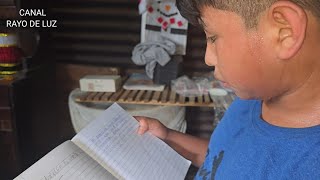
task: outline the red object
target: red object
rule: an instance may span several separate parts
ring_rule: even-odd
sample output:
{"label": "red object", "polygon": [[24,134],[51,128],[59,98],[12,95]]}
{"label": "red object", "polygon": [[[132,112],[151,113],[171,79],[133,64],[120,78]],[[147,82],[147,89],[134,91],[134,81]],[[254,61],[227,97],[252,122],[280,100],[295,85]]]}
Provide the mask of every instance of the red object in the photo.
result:
{"label": "red object", "polygon": [[183,25],[182,21],[178,21],[177,25],[178,23],[178,26],[182,27],[180,26],[184,26]]}
{"label": "red object", "polygon": [[154,9],[150,6],[149,8],[148,6],[148,12],[151,13],[152,13]]}
{"label": "red object", "polygon": [[168,22],[166,20],[162,25],[163,30],[164,29],[167,29],[168,25]]}
{"label": "red object", "polygon": [[170,21],[171,24],[174,24],[175,22],[175,18],[171,18]]}
{"label": "red object", "polygon": [[17,63],[21,62],[22,56],[23,58],[23,54],[21,50],[22,49],[20,49],[16,47],[1,47],[0,50],[0,63]]}
{"label": "red object", "polygon": [[163,22],[163,18],[161,17],[159,17],[158,20],[159,23],[162,23]]}

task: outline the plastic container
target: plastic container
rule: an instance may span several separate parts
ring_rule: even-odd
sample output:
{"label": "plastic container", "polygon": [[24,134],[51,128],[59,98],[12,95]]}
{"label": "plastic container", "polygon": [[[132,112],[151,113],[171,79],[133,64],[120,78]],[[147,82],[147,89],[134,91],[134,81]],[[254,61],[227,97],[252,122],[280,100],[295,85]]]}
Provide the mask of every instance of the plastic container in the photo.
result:
{"label": "plastic container", "polygon": [[229,92],[225,89],[221,88],[213,88],[209,89],[209,94],[211,98],[214,102],[215,103],[214,110],[214,125],[217,125],[223,117],[226,110],[232,102],[234,100],[235,96],[233,92]]}

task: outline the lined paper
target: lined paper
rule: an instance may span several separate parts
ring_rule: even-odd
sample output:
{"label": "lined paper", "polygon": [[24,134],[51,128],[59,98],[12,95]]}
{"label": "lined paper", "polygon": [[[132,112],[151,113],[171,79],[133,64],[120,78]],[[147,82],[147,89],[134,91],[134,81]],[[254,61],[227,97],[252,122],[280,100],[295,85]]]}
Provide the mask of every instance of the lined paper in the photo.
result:
{"label": "lined paper", "polygon": [[83,151],[78,147],[70,141],[67,141],[57,147],[38,161],[25,171],[14,179],[17,180],[115,180],[117,179],[113,176]]}
{"label": "lined paper", "polygon": [[138,126],[138,122],[117,104],[115,103],[101,114],[102,115],[92,122],[75,136],[72,141],[79,146],[116,177],[120,179],[141,180],[164,180],[173,179],[175,180],[184,179],[191,162],[185,159],[181,156],[165,143],[151,134],[147,133],[141,136],[136,133]]}

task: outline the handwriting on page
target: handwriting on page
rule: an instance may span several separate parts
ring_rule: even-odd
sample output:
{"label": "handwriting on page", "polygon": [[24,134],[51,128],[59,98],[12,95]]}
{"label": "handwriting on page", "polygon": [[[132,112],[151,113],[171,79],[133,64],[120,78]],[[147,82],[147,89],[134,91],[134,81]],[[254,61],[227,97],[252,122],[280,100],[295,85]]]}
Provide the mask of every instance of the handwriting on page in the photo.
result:
{"label": "handwriting on page", "polygon": [[72,153],[66,157],[63,161],[51,170],[48,174],[49,175],[45,175],[42,179],[43,180],[50,180],[56,177],[56,175],[58,175],[61,171],[62,170],[67,166],[80,155],[82,155],[80,154],[84,152],[74,152]]}
{"label": "handwriting on page", "polygon": [[107,147],[110,146],[110,143],[115,140],[117,141],[117,145],[120,149],[125,142],[122,138],[121,140],[121,130],[124,130],[121,128],[125,127],[125,121],[122,120],[120,115],[118,115],[114,117],[113,121],[114,122],[107,127],[105,127],[101,128],[97,133],[97,135],[91,138],[90,137],[90,142],[96,145],[100,148],[103,146]]}
{"label": "handwriting on page", "polygon": [[[57,177],[53,179],[66,180],[77,180],[81,179],[90,180],[95,180],[112,179],[116,179],[107,171],[96,162],[88,156],[83,156],[80,154],[82,157],[71,163],[61,170]],[[52,179],[53,176],[51,176],[53,172],[52,171],[50,175],[42,179],[44,180],[48,180]]]}
{"label": "handwriting on page", "polygon": [[84,146],[93,157],[95,159],[107,168],[112,168],[114,173],[115,173],[124,179],[132,179],[147,180],[151,179],[155,180],[166,179],[176,179],[174,180],[184,179],[187,170],[190,164],[190,162],[186,160],[169,147],[163,142],[157,138],[147,133],[141,136],[136,133],[138,126],[138,122],[134,119],[116,104],[114,104],[97,120],[92,123],[75,137],[74,142],[78,142]]}
{"label": "handwriting on page", "polygon": [[17,177],[15,180],[78,180],[82,179],[89,180],[116,180],[116,178],[114,177],[107,171],[83,151],[71,142],[67,141],[59,146],[42,158],[27,170]]}

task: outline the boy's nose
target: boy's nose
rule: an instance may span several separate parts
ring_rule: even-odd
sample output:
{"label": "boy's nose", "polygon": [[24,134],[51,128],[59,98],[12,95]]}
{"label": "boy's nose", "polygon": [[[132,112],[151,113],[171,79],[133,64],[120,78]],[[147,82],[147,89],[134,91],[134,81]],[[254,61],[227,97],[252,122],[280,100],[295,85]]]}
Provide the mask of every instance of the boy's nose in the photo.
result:
{"label": "boy's nose", "polygon": [[209,48],[208,47],[207,45],[205,56],[205,63],[209,66],[216,66],[217,62],[217,58],[216,54],[213,49]]}

